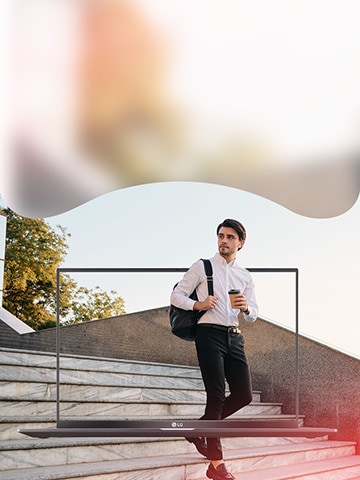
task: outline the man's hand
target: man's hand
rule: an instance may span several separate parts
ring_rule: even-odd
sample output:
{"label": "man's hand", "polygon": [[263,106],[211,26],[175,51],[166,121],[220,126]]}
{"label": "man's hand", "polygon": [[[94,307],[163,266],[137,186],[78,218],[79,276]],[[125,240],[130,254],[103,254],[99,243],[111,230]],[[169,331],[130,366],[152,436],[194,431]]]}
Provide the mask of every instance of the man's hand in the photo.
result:
{"label": "man's hand", "polygon": [[215,307],[218,300],[218,297],[209,295],[204,301],[199,301],[195,302],[194,307],[193,305],[193,310],[207,310],[211,309]]}
{"label": "man's hand", "polygon": [[240,294],[233,295],[233,302],[234,306],[236,309],[240,309],[242,311],[248,311],[248,305],[246,297],[243,294],[239,293]]}

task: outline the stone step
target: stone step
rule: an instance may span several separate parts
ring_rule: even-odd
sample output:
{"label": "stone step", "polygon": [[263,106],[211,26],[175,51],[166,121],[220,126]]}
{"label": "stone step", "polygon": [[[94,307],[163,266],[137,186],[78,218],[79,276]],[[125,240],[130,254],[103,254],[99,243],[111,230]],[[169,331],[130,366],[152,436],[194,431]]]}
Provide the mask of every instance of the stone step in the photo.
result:
{"label": "stone step", "polygon": [[20,417],[0,417],[0,442],[4,442],[10,440],[19,440],[23,435],[19,434],[18,431],[19,428],[34,428],[38,429],[47,428],[56,428],[56,421],[55,417]]}
{"label": "stone step", "polygon": [[[153,390],[149,397],[144,394],[147,392],[139,391],[127,398],[123,398],[121,402],[108,402],[94,401],[82,402],[77,400],[73,401],[60,401],[60,417],[76,417],[101,416],[126,418],[129,416],[134,416],[138,415],[150,418],[154,416],[168,416],[181,418],[188,416],[200,417],[204,411],[204,402],[198,402],[189,403],[178,398],[172,399],[166,396],[158,395],[158,398],[153,396]],[[15,400],[0,401],[0,412],[3,417],[28,416],[55,416],[56,408],[55,402],[46,400],[40,401],[21,401]],[[281,415],[281,404],[263,403],[258,403],[254,402],[247,406],[233,416],[237,418],[242,415]]]}
{"label": "stone step", "polygon": [[[98,386],[94,385],[60,384],[60,393],[62,401],[82,401],[87,402],[91,401],[114,402],[120,402],[126,399],[130,399],[135,401],[141,398],[146,400],[152,398],[154,401],[160,399],[170,401],[186,401],[200,403],[205,403],[205,395],[204,391],[188,388],[178,389],[150,387]],[[0,400],[21,400],[56,401],[56,384],[36,383],[0,382]],[[261,400],[257,395],[257,401]]]}
{"label": "stone step", "polygon": [[[49,439],[45,441],[36,439],[31,439],[20,441],[11,441],[0,443],[0,451],[2,459],[0,470],[7,470],[15,468],[21,462],[23,466],[31,467],[72,464],[78,463],[90,458],[91,462],[112,461],[122,459],[143,458],[145,462],[148,457],[162,456],[165,452],[169,455],[181,455],[185,457],[196,452],[194,446],[182,438],[127,439],[123,438],[77,438],[75,439]],[[281,443],[260,446],[256,444],[256,453],[262,452],[261,457],[266,453],[276,451],[281,453],[283,461],[287,462],[290,454],[299,457],[306,452],[308,458],[317,459],[323,455],[327,456],[332,455],[344,455],[352,451],[352,446],[336,444],[314,443],[307,445],[302,438],[302,442],[289,444]],[[248,452],[250,443],[248,439],[240,438],[223,439],[224,451],[243,451]],[[243,469],[253,464],[251,458],[243,457]],[[251,452],[255,451],[253,446]],[[263,462],[271,460],[262,460]]]}
{"label": "stone step", "polygon": [[[193,446],[182,438],[66,438],[34,439],[18,433],[17,428],[50,428],[55,426],[56,402],[56,356],[48,353],[0,349],[0,479],[5,480],[64,480],[76,478],[87,480],[197,480],[205,478],[207,463],[195,450]],[[198,418],[203,414],[205,398],[200,371],[195,367],[66,355],[60,357],[60,416],[62,420],[72,419],[81,420],[97,419],[122,420]],[[238,479],[255,480],[358,480],[360,460],[356,455],[354,443],[329,441],[326,437],[317,439],[253,437],[223,439],[227,463]],[[261,403],[260,392],[254,392],[254,401],[236,414],[232,418],[295,418],[281,414],[281,404]]]}
{"label": "stone step", "polygon": [[[146,480],[199,480],[204,478],[208,463],[197,454],[190,453],[175,455],[168,454],[167,449],[157,456],[147,456],[141,455],[143,446],[139,445],[138,458],[130,458],[123,452],[119,452],[117,457],[108,453],[105,448],[102,452],[105,459],[101,461],[94,461],[92,449],[87,449],[84,457],[77,457],[74,446],[68,452],[60,450],[58,460],[66,460],[67,464],[55,464],[51,466],[36,466],[33,458],[29,452],[28,464],[18,462],[14,468],[1,471],[1,480],[48,480],[80,478],[84,480],[133,480],[137,479]],[[226,450],[226,462],[229,468],[236,476],[238,480],[288,480],[292,479],[303,480],[349,480],[358,474],[360,466],[360,457],[354,455],[355,444],[351,442],[313,442],[287,445],[279,445],[263,447],[249,448]],[[185,440],[179,440],[186,449],[186,444],[191,447]],[[6,451],[8,461],[10,465],[10,454]],[[36,448],[31,451],[36,456]],[[86,462],[90,457],[92,462]]]}
{"label": "stone step", "polygon": [[360,471],[360,456],[354,455],[345,457],[324,459],[316,461],[311,461],[297,465],[286,465],[263,470],[243,471],[237,475],[238,480],[327,480],[349,480],[360,479],[359,473]]}
{"label": "stone step", "polygon": [[[201,379],[201,374],[198,367],[193,366],[166,364],[151,362],[105,358],[60,354],[60,366],[61,370],[88,371],[92,371],[116,373],[134,373],[140,375],[150,375],[163,376],[172,375],[177,378],[184,377],[189,377],[197,379]],[[0,365],[15,366],[47,367],[56,369],[56,355],[50,353],[21,350],[4,349],[0,348]]]}
{"label": "stone step", "polygon": [[[203,383],[201,378],[181,376],[177,376],[177,368],[172,371],[168,368],[167,372],[160,375],[155,373],[150,373],[144,374],[136,372],[113,372],[93,370],[82,370],[60,369],[60,384],[94,385],[109,386],[109,385],[142,387],[142,386],[162,388],[181,389],[192,389],[203,390]],[[56,368],[41,367],[29,366],[0,365],[0,378],[2,381],[15,382],[22,382],[45,383],[56,384]]]}
{"label": "stone step", "polygon": [[[161,380],[157,386],[155,384],[155,378],[154,380],[143,386],[136,385],[129,387],[120,384],[106,385],[65,384],[61,382],[60,387],[61,399],[67,401],[74,401],[78,400],[87,401],[120,402],[127,398],[143,398],[166,399],[170,401],[184,401],[205,403],[205,397],[204,387],[200,388],[194,387],[187,381],[182,388],[178,384],[175,388],[163,386]],[[56,400],[56,383],[42,383],[26,382],[19,380],[15,380],[11,382],[0,381],[0,400]],[[260,402],[260,392],[253,392],[253,401]]]}

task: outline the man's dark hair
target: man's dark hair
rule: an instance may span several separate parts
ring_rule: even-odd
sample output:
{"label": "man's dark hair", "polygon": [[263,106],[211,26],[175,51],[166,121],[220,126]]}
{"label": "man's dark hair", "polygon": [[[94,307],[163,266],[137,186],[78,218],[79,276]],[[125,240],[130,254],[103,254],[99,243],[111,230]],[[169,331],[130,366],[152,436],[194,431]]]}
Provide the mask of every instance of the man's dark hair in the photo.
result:
{"label": "man's dark hair", "polygon": [[232,219],[226,219],[219,225],[218,226],[216,232],[218,236],[219,230],[223,227],[231,228],[236,231],[238,235],[240,240],[245,240],[246,238],[246,231],[244,227],[239,221]]}

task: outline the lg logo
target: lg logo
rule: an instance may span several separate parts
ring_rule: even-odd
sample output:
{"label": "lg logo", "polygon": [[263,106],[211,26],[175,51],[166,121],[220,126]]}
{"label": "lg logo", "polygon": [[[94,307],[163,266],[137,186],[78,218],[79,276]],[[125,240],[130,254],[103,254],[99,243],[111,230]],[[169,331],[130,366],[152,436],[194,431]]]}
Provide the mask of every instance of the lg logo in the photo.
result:
{"label": "lg logo", "polygon": [[172,422],[171,425],[174,428],[182,428],[184,426],[182,422]]}

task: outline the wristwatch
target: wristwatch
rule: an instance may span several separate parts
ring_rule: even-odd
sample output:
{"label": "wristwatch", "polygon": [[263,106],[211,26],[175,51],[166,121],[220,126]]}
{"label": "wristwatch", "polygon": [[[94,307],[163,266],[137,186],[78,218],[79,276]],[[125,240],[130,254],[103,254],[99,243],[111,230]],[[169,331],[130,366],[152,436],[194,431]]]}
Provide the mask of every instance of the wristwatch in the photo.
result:
{"label": "wristwatch", "polygon": [[249,308],[248,305],[246,310],[242,310],[242,313],[247,314],[245,315],[249,315],[250,311],[249,312]]}

